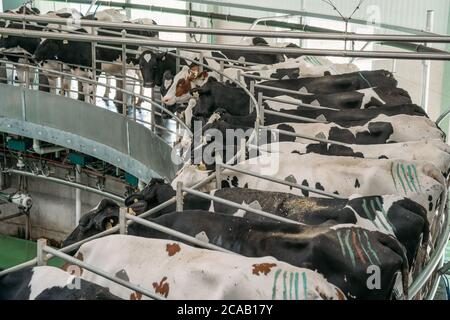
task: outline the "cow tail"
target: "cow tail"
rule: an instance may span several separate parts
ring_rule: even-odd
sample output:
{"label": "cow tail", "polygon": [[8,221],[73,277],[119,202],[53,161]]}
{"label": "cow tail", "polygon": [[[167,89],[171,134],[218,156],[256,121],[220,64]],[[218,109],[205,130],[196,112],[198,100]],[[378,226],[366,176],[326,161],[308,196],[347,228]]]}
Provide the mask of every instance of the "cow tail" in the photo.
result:
{"label": "cow tail", "polygon": [[404,246],[400,243],[393,237],[389,235],[379,233],[381,237],[380,242],[389,248],[400,256],[402,260],[401,275],[402,273],[402,283],[404,298],[406,301],[408,298],[408,291],[409,285],[408,281],[409,277],[409,265]]}

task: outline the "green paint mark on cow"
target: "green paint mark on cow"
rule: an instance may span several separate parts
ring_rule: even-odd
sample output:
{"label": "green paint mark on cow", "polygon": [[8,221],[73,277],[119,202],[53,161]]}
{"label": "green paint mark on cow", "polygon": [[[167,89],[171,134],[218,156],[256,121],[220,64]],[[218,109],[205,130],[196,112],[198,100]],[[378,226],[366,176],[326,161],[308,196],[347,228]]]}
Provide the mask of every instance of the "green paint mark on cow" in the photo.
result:
{"label": "green paint mark on cow", "polygon": [[404,193],[407,194],[407,191],[403,181],[400,174],[400,165],[398,162],[396,169],[397,176],[402,186]]}
{"label": "green paint mark on cow", "polygon": [[294,282],[295,296],[295,300],[299,300],[298,291],[298,274],[299,276],[298,272],[296,272],[294,278]]}
{"label": "green paint mark on cow", "polygon": [[278,277],[281,272],[280,268],[278,271],[277,269],[274,275],[274,279],[272,291],[272,300],[275,300],[276,296],[277,287],[277,283]]}
{"label": "green paint mark on cow", "polygon": [[412,192],[414,191],[412,187],[411,186],[410,180],[406,173],[406,171],[404,165],[405,164],[401,164],[401,167],[400,165],[403,175],[403,176],[405,180],[410,191]]}
{"label": "green paint mark on cow", "polygon": [[362,231],[362,232],[364,235],[366,239],[369,251],[374,257],[378,262],[379,265],[380,263],[380,261],[377,254],[376,253],[373,249],[370,242],[367,231],[363,230],[365,231]]}
{"label": "green paint mark on cow", "polygon": [[286,281],[287,273],[288,272],[284,271],[283,276],[283,300],[287,300],[287,283]]}
{"label": "green paint mark on cow", "polygon": [[[377,210],[375,207],[375,203],[372,199],[370,202],[372,208],[375,213],[375,214],[378,218],[379,216],[378,212],[380,212],[380,210]],[[387,230],[389,230],[389,227],[384,223],[384,219],[380,218],[379,219],[380,223],[383,227],[384,228]]]}
{"label": "green paint mark on cow", "polygon": [[293,277],[294,273],[292,272],[290,272],[290,277],[289,281],[290,285],[289,299],[292,300],[293,300],[292,294],[293,286]]}
{"label": "green paint mark on cow", "polygon": [[407,166],[408,174],[409,178],[412,183],[413,186],[415,190],[415,192],[418,192],[418,190],[415,184],[415,180],[412,174],[411,165],[409,165]]}
{"label": "green paint mark on cow", "polygon": [[342,253],[345,258],[346,256],[346,252],[345,250],[343,241],[341,237],[341,231],[337,231],[337,235],[341,248]]}
{"label": "green paint mark on cow", "polygon": [[360,230],[357,230],[356,232],[358,239],[358,240],[361,245],[361,247],[364,253],[367,257],[371,265],[373,265],[373,262],[371,257],[366,250],[364,244],[363,244],[361,239]]}
{"label": "green paint mark on cow", "polygon": [[351,229],[348,229],[345,235],[345,238],[344,238],[346,246],[348,250],[351,260],[353,267],[357,266],[356,265],[356,263],[354,253],[349,242],[350,230]]}
{"label": "green paint mark on cow", "polygon": [[393,180],[394,184],[395,187],[398,192],[398,190],[397,185],[394,172],[394,163],[391,163],[391,176]]}
{"label": "green paint mark on cow", "polygon": [[306,300],[308,299],[307,290],[307,279],[306,272],[303,272],[302,275],[303,286],[304,292],[304,299]]}
{"label": "green paint mark on cow", "polygon": [[412,166],[414,173],[419,189],[419,191],[422,191],[421,183],[420,183],[418,174],[417,173],[417,169],[415,164],[412,165]]}
{"label": "green paint mark on cow", "polygon": [[380,197],[377,197],[375,198],[378,206],[385,217],[387,222],[388,222],[394,232],[396,231],[394,230],[396,230],[394,226],[390,221],[386,212],[382,204],[381,203]]}

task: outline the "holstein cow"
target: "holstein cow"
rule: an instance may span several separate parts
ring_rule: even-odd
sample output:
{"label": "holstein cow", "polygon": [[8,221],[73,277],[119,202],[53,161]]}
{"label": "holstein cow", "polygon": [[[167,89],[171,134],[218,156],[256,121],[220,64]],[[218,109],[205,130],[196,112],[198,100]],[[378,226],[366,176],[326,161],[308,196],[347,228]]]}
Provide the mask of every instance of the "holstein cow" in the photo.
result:
{"label": "holstein cow", "polygon": [[[446,185],[445,179],[438,168],[429,163],[420,161],[388,160],[367,159],[311,154],[302,155],[296,154],[270,154],[247,160],[238,164],[236,167],[242,170],[264,175],[299,184],[304,187],[320,190],[343,197],[349,197],[355,194],[363,196],[390,195],[400,195],[411,199],[427,209],[430,225],[435,218],[435,212],[439,207]],[[221,175],[221,187],[237,187],[255,189],[265,191],[286,192],[298,195],[324,197],[304,189],[299,189],[261,179],[229,170],[224,170]],[[182,181],[185,187],[191,187],[206,178],[211,172],[199,170],[197,166],[191,165],[186,165],[172,182],[172,187],[176,188],[177,182]],[[215,181],[199,189],[208,192],[215,189]],[[301,164],[302,170],[293,169],[297,164]]]}
{"label": "holstein cow", "polygon": [[[224,248],[247,257],[263,257],[270,256],[298,267],[314,270],[324,275],[327,280],[341,289],[349,299],[388,299],[392,297],[394,288],[401,293],[407,294],[408,272],[408,263],[404,248],[394,237],[378,232],[371,231],[352,225],[320,226],[310,226],[291,224],[252,221],[248,219],[204,211],[183,211],[185,212],[168,214],[151,221]],[[179,273],[169,274],[170,267],[177,264],[159,262],[156,257],[158,250],[149,250],[149,255],[142,252],[138,253],[130,248],[125,248],[106,239],[91,252],[81,247],[77,254],[81,253],[84,261],[114,274],[119,273],[122,269],[126,271],[131,282],[138,282],[128,270],[128,266],[134,265],[141,266],[148,258],[154,267],[162,268],[166,277],[173,277]],[[165,239],[175,241],[174,237],[137,224],[134,230],[136,236]],[[367,281],[370,276],[367,271],[370,265],[377,265],[380,269],[381,290],[372,290],[368,288]],[[208,251],[204,258],[214,262],[215,267],[205,267],[206,262],[201,258],[202,267],[199,273],[220,269],[220,263],[209,254],[215,251]],[[137,273],[144,277],[155,272],[149,272],[150,266],[144,265]],[[92,278],[83,272],[83,278],[103,286],[109,287],[105,282],[97,282],[98,277]],[[189,271],[197,259],[191,259],[189,264],[181,263],[183,270]],[[133,263],[118,263],[115,259],[128,259],[132,257],[139,260]],[[88,247],[99,240],[95,240],[84,245]],[[235,269],[227,267],[225,273],[229,275],[229,271]],[[110,287],[112,293],[123,296]],[[226,259],[232,259],[233,255],[226,254]],[[183,280],[192,277],[183,275]],[[146,248],[142,244],[136,248]],[[122,243],[129,243],[125,239]],[[253,296],[256,290],[252,290]],[[233,280],[231,287],[235,284]],[[194,290],[200,292],[205,290]]]}
{"label": "holstein cow", "polygon": [[[246,204],[254,208],[309,225],[317,225],[326,223],[339,224],[354,224],[371,230],[378,231],[396,236],[407,249],[408,257],[411,264],[423,233],[425,245],[428,240],[429,226],[426,210],[411,200],[398,196],[354,197],[350,200],[314,198],[305,198],[290,194],[249,189],[231,188],[210,191],[211,195],[234,202]],[[124,204],[138,214],[143,213],[169,200],[176,195],[176,191],[169,185],[160,180],[152,180],[150,184],[142,191],[127,198]],[[204,210],[244,217],[257,221],[272,221],[270,219],[216,202],[208,200],[187,194],[184,198],[183,206],[185,210]],[[176,211],[174,204],[158,212],[154,217]],[[74,236],[66,246],[83,239],[87,236],[80,237],[81,232],[73,232]],[[99,213],[105,219],[117,220],[117,216],[112,216],[109,209],[109,214]],[[89,223],[94,227],[101,224]],[[97,229],[98,233],[104,229]],[[89,219],[94,220],[96,216]],[[118,216],[118,206],[116,214]]]}
{"label": "holstein cow", "polygon": [[[291,123],[277,124],[269,126],[272,130],[281,130],[340,142],[352,144],[380,144],[400,142],[415,141],[430,139],[436,139],[445,140],[445,135],[442,130],[437,127],[436,124],[426,117],[419,117],[404,115],[398,115],[392,116],[380,115],[365,124],[361,125],[358,123],[352,122],[342,123],[339,125],[332,123]],[[312,140],[303,138],[287,136],[280,132],[280,141],[288,141],[304,143],[308,143]]]}
{"label": "holstein cow", "polygon": [[[0,35],[0,55],[10,61],[16,63],[27,64],[33,62],[32,55],[40,42],[40,38],[29,38],[16,36]],[[41,31],[42,27],[34,23],[23,24],[19,22],[8,20],[0,20],[0,26],[4,28],[15,29],[22,29],[34,31]],[[30,68],[17,66],[17,77],[23,86],[27,81],[31,84],[34,82],[35,70]],[[5,13],[27,15],[37,15],[41,12],[29,4],[25,4],[16,9],[4,11]],[[28,79],[25,78],[28,73]]]}
{"label": "holstein cow", "polygon": [[[176,64],[176,57],[165,52],[160,53],[150,50],[146,50],[139,56],[139,65],[144,81],[144,85],[147,87],[161,86],[163,79],[163,75],[165,71],[169,70],[173,75],[177,75]],[[256,54],[253,52],[227,51],[229,50],[217,51],[201,51],[204,58],[203,62],[207,64],[212,64],[216,69],[220,69],[220,65],[216,60],[210,59],[206,59],[209,57],[236,60],[243,58],[248,62],[260,63],[265,65],[270,64],[275,64],[285,60],[280,55],[266,54]],[[181,56],[193,59],[201,57],[198,53],[196,55],[189,51],[180,51]],[[193,63],[189,60],[181,58],[180,63],[181,66],[185,65],[189,66]],[[233,66],[232,64],[226,63],[225,67]],[[175,51],[170,51],[171,53],[175,53]]]}
{"label": "holstein cow", "polygon": [[74,276],[58,268],[47,266],[36,267],[24,269],[0,277],[0,300],[119,300],[118,297],[110,293],[108,289],[80,278]]}
{"label": "holstein cow", "polygon": [[260,147],[259,151],[264,154],[270,152],[272,148],[277,152],[289,154],[292,153],[302,154],[313,153],[325,155],[354,157],[370,159],[400,159],[410,161],[416,160],[429,162],[436,166],[442,173],[444,177],[448,178],[450,171],[450,146],[446,143],[438,139],[426,140],[378,145],[351,145],[345,146],[315,142],[304,144],[292,142],[282,142],[274,146],[270,145],[265,145]]}
{"label": "holstein cow", "polygon": [[[389,71],[383,70],[377,70],[375,71],[362,71],[340,75],[334,75],[319,77],[302,78],[290,80],[279,80],[262,82],[261,85],[269,86],[269,87],[286,89],[298,92],[302,94],[326,94],[335,93],[358,90],[376,87],[397,87],[397,82],[394,77]],[[272,90],[255,88],[256,93],[263,92],[265,96],[269,96],[271,97],[279,95],[279,92]],[[292,96],[297,98],[297,95],[287,94]]]}
{"label": "holstein cow", "polygon": [[[84,77],[95,77],[85,70],[92,67],[92,54],[91,43],[87,42],[79,42],[68,40],[61,40],[45,39],[35,51],[34,56],[37,61],[55,60],[72,65],[79,65],[82,67],[76,67],[73,72]],[[113,50],[97,47],[96,50],[96,56],[97,60],[113,62],[121,62],[122,54],[120,50]],[[122,87],[121,81],[123,81],[122,68],[114,64],[103,63],[97,65],[97,76],[103,71],[113,75],[121,76],[118,80],[118,87]],[[107,13],[100,12],[96,14],[95,19],[103,21],[127,22],[126,16],[106,10]],[[150,37],[156,34],[150,31],[127,30],[128,34],[140,35]],[[127,56],[127,64],[132,65],[135,60],[135,56]],[[86,86],[85,94],[92,94],[95,89],[90,86]],[[118,36],[109,34],[107,29],[98,32],[99,35]],[[121,103],[115,103],[120,113],[123,107]],[[122,101],[122,93],[118,91],[117,100]],[[86,33],[86,28],[76,30],[77,32]],[[128,46],[129,49],[138,49],[138,46]],[[91,15],[83,18],[86,19],[92,19]],[[151,19],[149,23],[153,24]],[[136,23],[142,23],[141,20]]]}
{"label": "holstein cow", "polygon": [[[281,80],[288,79],[295,79],[306,76],[310,76],[314,73],[313,68],[306,69],[303,60],[299,59],[288,62],[272,65],[253,66],[251,71],[247,71],[243,72],[242,69],[234,68],[233,67],[224,69],[224,74],[230,78],[224,77],[224,82],[229,83],[233,80],[238,81],[244,86],[249,87],[250,83],[253,79],[245,75],[267,78],[273,78]],[[220,80],[220,76],[217,72],[209,71],[198,72],[198,66],[184,66],[182,70],[175,76],[174,83],[162,100],[167,105],[172,105],[176,103],[185,103],[192,97],[191,90],[196,88],[201,87],[205,84],[209,77]],[[256,79],[255,84],[264,81]],[[316,72],[315,75],[321,74]]]}
{"label": "holstein cow", "polygon": [[[296,300],[342,300],[346,299],[342,291],[327,281],[323,275],[309,269],[296,267],[271,257],[249,258],[237,255],[195,248],[178,242],[129,236],[115,235],[91,241],[81,246],[77,254],[83,261],[154,292],[155,294],[167,299],[184,300]],[[106,287],[114,294],[124,299],[137,300],[148,299],[139,293],[130,290],[86,270],[82,270],[82,278]]]}
{"label": "holstein cow", "polygon": [[408,93],[403,89],[392,87],[376,87],[353,91],[326,94],[298,95],[296,99],[289,96],[280,96],[276,97],[293,103],[286,103],[266,100],[266,104],[271,108],[276,110],[283,109],[287,110],[296,108],[296,104],[309,104],[313,106],[323,106],[323,107],[343,110],[348,109],[364,109],[376,107],[392,107],[413,103]]}
{"label": "holstein cow", "polygon": [[[399,115],[405,115],[423,117],[427,117],[426,112],[419,106],[412,104],[408,104],[395,107],[381,107],[370,109],[341,110],[337,111],[324,109],[315,109],[299,107],[295,109],[285,110],[276,110],[266,106],[265,110],[273,111],[280,111],[285,114],[290,115],[299,116],[323,122],[332,122],[347,127],[350,122],[354,125],[363,125],[374,119],[380,115],[392,116]],[[257,115],[255,111],[246,116],[234,116],[224,109],[216,109],[213,115],[215,119],[224,121],[232,125],[246,127],[254,127]],[[312,123],[306,119],[293,119],[280,115],[264,113],[264,125],[270,125],[288,122],[301,123]],[[192,111],[197,105],[196,101],[194,106],[192,106]]]}
{"label": "holstein cow", "polygon": [[[318,94],[308,95],[302,94],[300,99],[295,99],[285,96],[274,95],[277,97],[293,103],[285,103],[270,101],[265,101],[265,106],[276,111],[305,110],[319,109],[324,111],[328,108],[337,109],[362,109],[372,107],[390,107],[403,105],[412,103],[410,97],[403,89],[381,87],[343,93],[329,94]],[[210,77],[207,82],[200,87],[192,89],[190,93],[199,93],[198,101],[195,111],[195,115],[209,116],[216,110],[222,108],[226,110],[231,114],[241,116],[249,114],[250,99],[243,89],[227,84],[217,82],[214,78]],[[301,103],[312,104],[314,108],[298,107]]]}
{"label": "holstein cow", "polygon": [[[227,188],[210,191],[211,195],[234,202],[239,203],[308,225],[317,225],[354,224],[372,231],[377,231],[394,236],[406,247],[408,259],[411,266],[423,235],[423,247],[427,244],[429,236],[429,226],[426,210],[422,207],[409,199],[398,196],[351,197],[352,200],[316,198],[306,198],[286,193],[275,192],[236,188]],[[97,207],[81,218],[79,226],[63,241],[63,246],[68,246],[108,229],[118,224],[119,207],[116,203],[104,198]],[[150,184],[142,191],[127,198],[125,204],[137,214],[141,214],[173,198],[176,193],[169,184],[159,180],[152,180]],[[274,220],[226,205],[187,194],[184,198],[183,206],[185,210],[204,210],[246,218],[253,221],[267,221],[272,222]],[[148,217],[154,218],[176,211],[175,203]],[[135,234],[135,228],[132,224],[128,230],[128,234]]]}

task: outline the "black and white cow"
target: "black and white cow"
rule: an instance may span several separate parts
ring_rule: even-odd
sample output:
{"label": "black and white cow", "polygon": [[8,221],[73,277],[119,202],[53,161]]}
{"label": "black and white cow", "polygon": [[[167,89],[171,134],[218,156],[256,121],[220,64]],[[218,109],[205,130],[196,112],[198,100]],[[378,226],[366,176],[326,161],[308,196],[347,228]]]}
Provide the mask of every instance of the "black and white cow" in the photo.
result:
{"label": "black and white cow", "polygon": [[[381,115],[391,116],[400,115],[406,115],[420,117],[427,117],[426,112],[419,106],[412,104],[393,107],[382,107],[370,109],[341,110],[337,111],[326,109],[315,109],[299,107],[295,109],[283,110],[285,109],[277,110],[271,108],[267,105],[264,110],[275,111],[279,111],[285,114],[303,117],[324,122],[331,122],[348,127],[351,122],[354,125],[363,125]],[[237,116],[230,114],[226,109],[216,109],[213,115],[214,119],[218,120],[222,120],[234,126],[251,127],[255,125],[257,115],[255,110],[250,115],[242,116]],[[309,123],[313,122],[305,119],[293,119],[280,115],[264,113],[264,125],[270,125],[288,122],[299,123]],[[194,110],[197,103],[191,109]]]}
{"label": "black and white cow", "polygon": [[[139,65],[144,81],[145,87],[161,86],[163,81],[163,74],[168,70],[174,75],[176,75],[178,70],[176,68],[176,57],[165,52],[155,52],[151,50],[147,50],[142,52],[139,58]],[[207,59],[208,57],[221,58],[235,60],[239,60],[243,58],[248,62],[252,62],[267,65],[275,64],[285,60],[280,55],[268,54],[256,54],[253,52],[243,52],[226,50],[218,51],[208,51],[201,51],[201,55],[205,58],[203,62],[217,69],[220,69],[220,64],[216,61],[212,59]],[[194,54],[188,51],[181,51],[179,55],[192,59],[199,58],[200,54]],[[181,58],[180,63],[181,67],[185,65],[189,66],[193,63],[189,60]],[[225,63],[225,67],[230,67],[232,64]],[[255,45],[260,45],[261,42],[257,40]],[[171,53],[175,53],[175,51],[170,51]]]}
{"label": "black and white cow", "polygon": [[[31,57],[40,42],[40,38],[31,38],[16,36],[0,35],[0,58],[3,58],[15,63],[19,63],[26,64],[33,63],[33,59]],[[42,27],[36,24],[32,23],[23,24],[20,22],[8,20],[0,20],[0,26],[4,28],[13,29],[23,29],[33,31],[41,31]],[[17,73],[17,77],[20,83],[23,85],[28,81],[29,83],[33,83],[35,73],[35,69],[19,66],[16,67]],[[39,15],[40,11],[29,4],[25,4],[16,9],[4,11],[6,13],[20,15]],[[25,78],[28,73],[28,79]]]}
{"label": "black and white cow", "polygon": [[[401,142],[416,141],[430,139],[436,139],[445,140],[445,135],[441,129],[432,121],[425,117],[420,117],[405,115],[396,115],[392,116],[380,115],[362,125],[360,121],[349,121],[340,125],[333,123],[289,123],[277,124],[269,126],[272,130],[282,130],[307,136],[314,137],[351,144],[380,144]],[[279,141],[288,141],[304,143],[309,143],[311,139],[288,136],[280,133]]]}
{"label": "black and white cow", "polygon": [[[185,211],[181,213],[168,214],[151,220],[156,223],[184,233],[248,257],[260,257],[271,256],[296,266],[315,270],[324,275],[329,282],[339,287],[351,299],[389,299],[392,295],[394,287],[401,292],[403,288],[407,293],[408,273],[408,263],[404,248],[394,237],[378,232],[371,231],[352,225],[320,226],[313,226],[268,222],[256,222],[244,218],[203,211]],[[381,290],[369,290],[365,282],[368,278],[367,269],[371,265],[377,265],[381,270]],[[138,225],[134,229],[136,236],[174,240],[172,236]],[[395,286],[397,276],[401,273],[403,286]]]}
{"label": "black and white cow", "polygon": [[[264,155],[241,162],[236,165],[238,169],[295,183],[303,187],[303,189],[294,188],[225,169],[221,175],[221,187],[237,187],[255,189],[264,191],[285,192],[298,195],[323,197],[325,196],[313,193],[309,188],[334,194],[344,197],[350,197],[357,194],[363,196],[390,195],[400,195],[411,199],[428,210],[430,226],[435,219],[435,212],[440,206],[440,202],[446,187],[446,181],[440,170],[430,163],[421,161],[410,161],[390,159],[369,159],[335,156],[328,156],[317,154],[282,154],[272,153],[268,155]],[[177,182],[183,182],[184,187],[191,187],[209,176],[210,171],[206,171],[194,165],[186,165],[172,182],[172,187],[176,188]],[[200,191],[208,192],[215,189],[216,183],[212,182],[200,188]],[[302,170],[298,170],[297,166],[301,164]]]}
{"label": "black and white cow", "polygon": [[336,156],[356,157],[370,159],[400,159],[410,161],[416,160],[429,162],[436,166],[442,173],[444,177],[448,178],[450,171],[450,146],[440,140],[436,139],[434,140],[426,140],[378,145],[349,145],[345,146],[315,142],[304,144],[292,142],[282,142],[276,145],[263,145],[259,150],[260,153],[278,152],[288,154],[293,153],[302,154],[313,153],[325,155]]}
{"label": "black and white cow", "polygon": [[[69,65],[79,65],[82,67],[74,67],[74,73],[87,77],[93,78],[95,76],[85,72],[87,69],[92,67],[92,54],[91,43],[87,42],[79,42],[68,40],[63,40],[45,39],[35,51],[34,56],[37,61],[55,60],[60,61]],[[122,87],[122,67],[115,64],[113,62],[120,62],[122,57],[122,50],[114,50],[96,47],[96,56],[97,60],[112,62],[112,64],[104,63],[97,65],[97,77],[103,70],[107,73],[118,77],[118,87]],[[116,10],[110,9],[96,13],[95,17],[88,15],[82,19],[95,19],[103,21],[127,22],[126,17]],[[127,33],[137,35],[149,37],[157,34],[152,31],[145,31],[126,29]],[[99,30],[98,35],[116,36],[109,33],[107,29]],[[135,63],[135,56],[127,56],[127,64],[131,65]],[[144,24],[145,23],[154,24],[153,20],[146,20],[140,19],[134,23]],[[116,100],[122,101],[122,93],[118,92]],[[95,89],[88,86],[88,94],[92,94]],[[87,33],[86,28],[75,30],[78,32]],[[117,108],[121,113],[122,104],[116,103]],[[129,46],[130,49],[138,50],[138,46]],[[117,33],[121,30],[115,30]]]}
{"label": "black and white cow", "polygon": [[[289,90],[296,91],[302,94],[327,94],[358,90],[377,87],[397,87],[397,81],[391,72],[384,70],[377,70],[373,71],[361,71],[339,75],[333,75],[320,77],[302,78],[290,80],[267,81],[260,84],[262,85],[277,88],[287,89]],[[279,92],[267,89],[260,89],[256,88],[256,93],[263,92],[265,96],[275,97],[279,95]],[[287,94],[296,98],[297,98],[297,95]]]}
{"label": "black and white cow", "polygon": [[110,293],[108,289],[87,281],[81,278],[77,278],[69,273],[57,268],[48,266],[35,267],[24,269],[0,277],[0,300],[117,300],[121,299]]}
{"label": "black and white cow", "polygon": [[[429,224],[426,211],[423,207],[408,199],[400,196],[391,196],[353,197],[349,200],[317,198],[307,198],[285,193],[236,188],[227,188],[210,191],[211,195],[234,202],[239,203],[308,225],[316,225],[354,224],[367,229],[395,236],[406,248],[409,262],[412,263],[423,236],[423,246],[427,244],[429,236]],[[118,223],[119,206],[111,200],[103,199],[99,205],[80,220],[80,224],[65,240],[62,246],[67,246],[104,231]],[[176,194],[175,190],[169,185],[160,180],[153,180],[144,190],[127,198],[124,204],[137,214],[141,214],[173,198]],[[188,194],[184,198],[183,206],[185,210],[201,210],[242,217],[255,221],[266,221],[273,222],[273,220],[226,205]],[[174,203],[149,217],[154,218],[176,211]],[[134,229],[130,226],[129,234],[134,234]]]}
{"label": "black and white cow", "polygon": [[[119,235],[114,235],[90,241],[79,248],[77,256],[81,256],[83,261],[115,275],[121,279],[128,280],[152,292],[156,295],[166,299],[185,300],[197,299],[202,300],[255,300],[345,300],[345,296],[339,288],[331,284],[320,274],[307,268],[299,268],[271,257],[251,258],[228,253],[195,248],[176,241],[171,241]],[[124,299],[137,300],[149,298],[83,269],[82,278],[108,288],[111,292]],[[286,278],[293,279],[288,285]]]}

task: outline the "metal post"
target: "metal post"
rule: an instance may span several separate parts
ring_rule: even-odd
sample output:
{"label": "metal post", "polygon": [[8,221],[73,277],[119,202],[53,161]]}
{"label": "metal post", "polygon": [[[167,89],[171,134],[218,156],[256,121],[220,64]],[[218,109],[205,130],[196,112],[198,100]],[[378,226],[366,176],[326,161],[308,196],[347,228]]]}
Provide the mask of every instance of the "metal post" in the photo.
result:
{"label": "metal post", "polygon": [[[92,62],[92,68],[93,80],[95,81],[97,80],[96,75],[96,59],[97,61],[96,54],[96,42],[92,42],[91,48]],[[93,89],[93,94],[92,98],[93,104],[96,104],[96,87],[94,84]],[[92,35],[95,36],[95,28],[92,28]],[[106,86],[105,89],[106,91]]]}
{"label": "metal post", "polygon": [[263,92],[259,92],[258,95],[258,104],[257,108],[258,107],[260,111],[259,117],[260,115],[260,124],[263,125],[265,124],[264,113],[264,108],[263,101],[264,103],[263,96]]}
{"label": "metal post", "polygon": [[[255,82],[253,79],[250,83],[250,92],[254,97],[255,91]],[[255,107],[258,107],[253,105],[253,102],[250,98],[250,103],[249,110],[251,114],[253,112]]]}
{"label": "metal post", "polygon": [[[126,62],[127,58],[126,49],[126,44],[123,44],[122,47],[122,89],[124,90],[122,93],[122,101],[123,105],[122,112],[124,116],[127,116],[127,95],[123,92],[126,90],[127,80],[126,73],[127,75],[126,69],[127,65]],[[122,37],[123,38],[125,39],[127,37],[127,33],[125,29],[121,31]]]}
{"label": "metal post", "polygon": [[[156,127],[155,126],[155,107],[153,104],[151,107],[151,131],[154,132],[155,132]],[[151,90],[152,100],[154,101],[155,94],[155,90],[153,87]]]}
{"label": "metal post", "polygon": [[[203,59],[204,55],[203,52],[199,52],[199,62],[203,63]],[[202,73],[203,71],[203,65],[201,64],[199,64],[199,72]]]}
{"label": "metal post", "polygon": [[241,138],[240,145],[240,157],[239,162],[244,162],[246,159],[246,140],[245,138]]}
{"label": "metal post", "polygon": [[182,192],[183,186],[183,182],[179,181],[178,183],[177,181],[176,198],[176,208],[177,212],[182,212],[183,210],[183,190]]}
{"label": "metal post", "polygon": [[180,72],[181,68],[180,51],[179,48],[177,48],[176,51],[176,71],[177,73]]}
{"label": "metal post", "polygon": [[119,230],[120,234],[125,235],[127,234],[127,225],[126,220],[127,208],[123,207],[122,206],[119,210]]}
{"label": "metal post", "polygon": [[218,152],[218,150],[216,150],[215,161],[216,168],[215,169],[216,187],[217,191],[221,189],[221,173],[223,161],[222,158]]}
{"label": "metal post", "polygon": [[[423,70],[422,81],[422,94],[421,105],[424,110],[428,112],[429,96],[430,89],[431,69],[431,60],[423,60],[422,63]],[[434,10],[427,10],[426,25],[426,32],[433,32],[434,22]],[[428,46],[428,43],[424,43],[425,46]]]}
{"label": "metal post", "polygon": [[47,245],[47,240],[45,239],[38,239],[37,244],[37,265],[40,266],[45,266],[47,263],[46,258],[46,254],[44,251],[44,249]]}
{"label": "metal post", "polygon": [[[75,198],[76,196],[75,203],[76,214],[75,217],[75,226],[78,226],[81,216],[81,190],[77,188],[76,190],[75,188]],[[75,179],[76,183],[81,183],[81,167],[80,165],[76,165]]]}
{"label": "metal post", "polygon": [[220,68],[220,82],[224,82],[223,71],[224,73],[224,62],[222,59],[220,62],[219,60]]}

